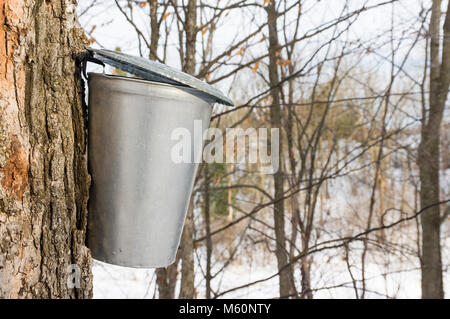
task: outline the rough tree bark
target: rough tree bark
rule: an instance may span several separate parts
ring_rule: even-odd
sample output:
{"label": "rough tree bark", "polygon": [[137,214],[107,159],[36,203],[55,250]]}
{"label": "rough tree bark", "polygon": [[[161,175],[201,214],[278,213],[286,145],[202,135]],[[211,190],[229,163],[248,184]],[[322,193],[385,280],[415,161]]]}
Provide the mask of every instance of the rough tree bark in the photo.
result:
{"label": "rough tree bark", "polygon": [[[82,50],[85,37],[75,18],[75,0],[60,0],[46,1],[36,0],[16,1],[0,0],[0,209],[0,298],[87,298],[92,296],[91,256],[85,244],[88,191],[90,181],[87,169],[86,144],[82,89],[78,69],[75,64],[74,54]],[[81,271],[80,289],[72,289],[68,283],[77,268],[69,268],[75,263]]]}
{"label": "rough tree bark", "polygon": [[421,139],[418,163],[420,171],[421,190],[420,188],[421,209],[427,208],[422,215],[421,219],[422,227],[422,253],[421,260],[422,282],[422,298],[444,298],[440,239],[440,231],[441,219],[439,201],[440,184],[439,179],[439,160],[440,130],[450,82],[450,1],[448,5],[444,26],[443,46],[441,51],[441,34],[440,30],[441,0],[433,0],[430,27],[430,87],[429,110],[423,114]]}

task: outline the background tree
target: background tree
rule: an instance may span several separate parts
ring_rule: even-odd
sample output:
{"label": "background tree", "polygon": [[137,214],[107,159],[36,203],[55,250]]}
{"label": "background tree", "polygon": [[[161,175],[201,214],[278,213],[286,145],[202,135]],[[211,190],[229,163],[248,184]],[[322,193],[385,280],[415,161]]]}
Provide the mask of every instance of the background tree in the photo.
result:
{"label": "background tree", "polygon": [[[280,171],[275,176],[261,173],[261,163],[250,164],[240,157],[233,163],[200,164],[194,188],[187,226],[176,264],[146,276],[147,296],[166,298],[179,297],[182,290],[189,296],[210,298],[252,296],[303,298],[324,297],[387,298],[419,296],[423,246],[421,215],[448,202],[448,145],[448,114],[443,109],[441,131],[442,168],[440,184],[432,183],[441,197],[420,205],[420,165],[425,165],[417,158],[421,135],[427,121],[431,96],[428,56],[430,39],[431,0],[298,1],[290,0],[277,1],[205,0],[194,1],[80,0],[82,21],[93,46],[119,47],[124,51],[151,58],[184,70],[223,90],[233,97],[237,107],[215,106],[211,125],[224,133],[230,127],[250,128],[281,127]],[[448,214],[444,213],[441,219],[442,271],[444,279],[449,265],[449,231]],[[195,5],[197,17],[187,24],[189,8]],[[121,271],[96,263],[94,270]],[[120,24],[120,28],[102,33],[111,24]],[[127,33],[114,38],[115,33],[127,29]],[[193,62],[187,69],[188,50]],[[440,34],[441,52],[446,38]],[[422,105],[427,116],[420,114]]]}
{"label": "background tree", "polygon": [[[283,160],[283,146],[281,137],[279,144],[279,153],[277,156],[279,170],[273,174],[274,182],[274,224],[276,247],[276,254],[280,276],[280,297],[285,298],[296,294],[295,284],[291,265],[288,264],[288,257],[286,245],[285,229],[284,194],[284,177],[282,164]],[[270,119],[271,127],[281,129],[282,127],[282,112],[280,103],[279,66],[279,61],[278,57],[280,48],[278,37],[278,33],[277,22],[279,15],[277,11],[277,2],[274,0],[269,2],[266,7],[267,15],[267,22],[269,38],[269,65],[268,69],[269,75],[269,83],[271,90],[270,94],[272,103],[270,106]]]}
{"label": "background tree", "polygon": [[421,258],[422,274],[422,298],[444,298],[441,249],[441,225],[444,220],[442,219],[440,205],[429,206],[440,202],[440,140],[441,134],[440,130],[450,83],[450,1],[446,12],[443,32],[441,37],[441,13],[442,0],[433,0],[429,31],[430,42],[429,67],[429,107],[423,106],[422,119],[421,142],[420,142],[418,163],[420,170],[420,200],[422,209],[426,209],[422,217],[422,254]]}

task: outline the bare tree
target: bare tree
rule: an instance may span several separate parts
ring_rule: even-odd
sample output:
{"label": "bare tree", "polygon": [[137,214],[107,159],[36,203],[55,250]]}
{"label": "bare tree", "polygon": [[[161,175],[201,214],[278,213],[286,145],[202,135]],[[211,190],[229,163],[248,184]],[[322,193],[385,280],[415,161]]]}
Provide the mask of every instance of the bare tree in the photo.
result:
{"label": "bare tree", "polygon": [[[161,62],[178,64],[183,71],[229,90],[237,105],[234,109],[220,106],[214,109],[211,125],[224,132],[231,127],[253,128],[264,127],[280,128],[279,171],[273,175],[261,175],[259,164],[240,163],[214,165],[203,163],[199,167],[182,242],[174,265],[156,271],[159,298],[196,297],[217,298],[238,292],[246,295],[247,288],[260,287],[278,280],[277,289],[270,289],[270,296],[310,298],[325,292],[347,291],[358,299],[369,296],[392,297],[407,293],[400,284],[397,291],[387,286],[392,275],[420,270],[417,255],[425,263],[431,260],[429,247],[439,248],[436,221],[442,222],[439,211],[439,181],[433,179],[439,172],[439,155],[427,156],[427,145],[435,145],[437,129],[446,118],[432,106],[439,102],[443,111],[448,87],[447,70],[441,71],[447,63],[448,22],[444,24],[444,35],[435,35],[431,55],[437,63],[430,80],[430,89],[426,88],[428,61],[417,71],[417,61],[410,58],[422,44],[428,45],[424,31],[428,25],[430,10],[421,3],[408,0],[379,0],[326,2],[332,9],[324,10],[324,1],[307,0],[259,1],[116,0],[116,6],[134,32],[140,54]],[[227,280],[228,271],[237,263],[241,266],[270,265],[274,272],[266,277],[235,283]],[[361,34],[359,25],[366,25],[372,11],[380,12],[387,23],[372,33]],[[419,165],[421,174],[434,188],[423,197],[419,208]],[[430,99],[430,108],[424,103],[422,133],[418,124],[416,111],[421,97]],[[435,3],[433,20],[438,32],[441,25],[435,21],[441,14]],[[416,147],[421,134],[422,140],[418,160]],[[418,222],[423,212],[423,239]],[[242,19],[238,32],[229,31]],[[385,288],[379,289],[375,282],[386,282]],[[433,171],[428,163],[434,163],[438,171]],[[431,215],[436,217],[427,229]],[[374,266],[382,270],[374,275]],[[336,283],[336,277],[347,279]],[[424,238],[434,233],[432,240]]]}
{"label": "bare tree", "polygon": [[[430,62],[429,66],[430,80],[429,109],[423,108],[421,139],[418,162],[420,170],[420,179],[421,183],[420,194],[421,205],[422,209],[440,201],[440,180],[439,176],[440,168],[440,129],[450,83],[450,1],[445,18],[442,45],[441,41],[441,0],[433,0],[429,32],[430,36]],[[422,298],[444,298],[442,271],[442,262],[440,240],[441,219],[440,206],[436,205],[425,211],[422,217],[422,254],[421,258],[422,274]]]}
{"label": "bare tree", "polygon": [[[282,164],[283,159],[282,148],[282,139],[280,139],[279,144],[278,164],[279,170],[273,174],[274,182],[274,225],[276,245],[276,254],[278,265],[280,272],[280,297],[285,298],[294,294],[295,296],[295,283],[293,277],[292,267],[288,265],[288,255],[286,245],[284,203],[284,180]],[[266,7],[267,15],[267,24],[269,31],[269,66],[268,70],[270,79],[269,84],[271,88],[272,105],[270,107],[270,119],[272,127],[282,129],[281,116],[280,93],[278,65],[278,56],[280,48],[278,37],[277,20],[279,15],[277,11],[277,2],[273,0],[269,2]]]}

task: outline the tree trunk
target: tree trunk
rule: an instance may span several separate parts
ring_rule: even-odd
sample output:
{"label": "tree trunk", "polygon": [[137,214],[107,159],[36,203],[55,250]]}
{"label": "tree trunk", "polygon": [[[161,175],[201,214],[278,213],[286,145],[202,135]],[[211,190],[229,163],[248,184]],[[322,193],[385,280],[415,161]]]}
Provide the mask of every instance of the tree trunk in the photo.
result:
{"label": "tree trunk", "polygon": [[210,195],[209,182],[210,184],[209,168],[208,163],[205,163],[204,170],[204,211],[205,225],[206,247],[206,272],[205,277],[206,295],[206,299],[211,299],[212,295],[211,283],[212,277],[212,254],[213,244],[211,234],[211,229],[210,206]]}
{"label": "tree trunk", "polygon": [[[178,271],[179,253],[177,253],[176,261],[171,265],[165,268],[157,268],[156,273],[159,297],[161,299],[171,299],[175,298],[175,289]],[[157,11],[158,7],[158,0],[148,0],[150,11],[149,15],[150,17],[150,25],[151,29],[150,40],[150,52],[149,56],[150,60],[157,60],[157,52],[160,34]]]}
{"label": "tree trunk", "polygon": [[424,212],[421,217],[422,229],[422,254],[421,259],[422,281],[422,298],[444,298],[440,239],[440,229],[441,221],[439,201],[440,184],[439,179],[439,159],[440,129],[450,81],[450,3],[449,1],[444,27],[444,36],[441,63],[440,59],[440,28],[441,0],[433,0],[432,13],[430,24],[430,91],[429,110],[423,115],[422,130],[418,164],[419,165],[421,186],[420,192],[421,208]]}
{"label": "tree trunk", "polygon": [[195,297],[194,290],[194,260],[193,255],[194,251],[193,230],[193,213],[194,207],[193,198],[191,197],[181,240],[180,250],[182,263],[181,268],[181,278],[179,298],[182,299],[191,299]]}
{"label": "tree trunk", "polygon": [[158,5],[157,0],[149,0],[150,11],[151,29],[150,53],[150,56],[149,56],[151,60],[157,60],[157,53],[159,38],[159,25],[157,15],[157,9]]}
{"label": "tree trunk", "polygon": [[[279,274],[279,280],[280,298],[287,298],[295,293],[293,276],[292,267],[288,265],[288,255],[286,246],[284,212],[284,202],[283,198],[284,194],[284,178],[282,170],[282,137],[280,133],[279,150],[279,167],[278,171],[274,173],[274,221],[276,245],[276,252]],[[269,30],[269,76],[271,89],[272,103],[270,110],[271,127],[281,129],[281,116],[280,93],[278,67],[277,63],[279,46],[277,24],[278,14],[276,10],[276,2],[272,0],[266,7],[268,18],[267,22]]]}
{"label": "tree trunk", "polygon": [[[193,254],[194,250],[193,233],[194,228],[193,221],[193,202],[191,198],[184,227],[176,262],[165,269],[161,268],[157,270],[157,279],[160,298],[174,298],[175,293],[174,289],[178,270],[178,264],[181,259],[181,281],[179,298],[194,298],[194,261]],[[180,44],[184,49],[180,50],[182,71],[195,76],[195,67],[196,37],[198,32],[197,23],[197,1],[188,1],[186,6],[183,6],[185,17],[182,31],[186,38],[184,44],[180,39]],[[157,59],[157,51],[159,35],[159,27],[157,23],[157,1],[149,0],[151,8],[150,14],[152,31],[151,38],[150,59]],[[171,5],[177,6],[178,2],[174,1]]]}
{"label": "tree trunk", "polygon": [[40,1],[36,0],[20,1],[0,0],[0,154],[0,298],[88,298],[92,296],[91,256],[85,244],[88,191],[90,181],[87,169],[86,139],[83,103],[83,88],[73,55],[82,50],[86,38],[76,22],[75,3],[71,0]]}
{"label": "tree trunk", "polygon": [[[193,196],[191,196],[190,202],[185,223],[180,247],[182,264],[181,271],[181,282],[179,298],[187,299],[191,299],[195,297],[194,282],[195,277],[194,272],[194,260],[193,256],[194,252],[194,207]],[[194,76],[195,74],[196,37],[198,32],[197,23],[197,1],[192,0],[187,2],[187,6],[185,9],[185,19],[184,28],[186,39],[185,46],[186,46],[183,64],[183,71]]]}
{"label": "tree trunk", "polygon": [[175,263],[166,268],[160,268],[156,269],[157,281],[158,287],[159,299],[175,299],[175,289],[177,278],[177,268],[179,257],[178,259],[178,255]]}
{"label": "tree trunk", "polygon": [[311,288],[311,273],[310,268],[311,270],[311,264],[309,259],[308,258],[304,258],[301,265],[301,277],[302,295],[301,297],[305,299],[313,299],[313,294]]}

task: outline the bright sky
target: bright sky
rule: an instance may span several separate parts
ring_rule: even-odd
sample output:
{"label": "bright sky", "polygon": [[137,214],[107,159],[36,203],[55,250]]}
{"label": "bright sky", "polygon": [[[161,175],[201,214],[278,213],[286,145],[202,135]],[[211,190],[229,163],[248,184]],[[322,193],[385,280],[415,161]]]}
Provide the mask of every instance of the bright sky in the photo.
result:
{"label": "bright sky", "polygon": [[[139,51],[136,33],[117,8],[115,2],[110,0],[97,0],[97,4],[80,18],[80,22],[88,33],[95,24],[96,28],[91,35],[99,42],[92,45],[96,47],[103,46],[104,48],[113,49],[119,47],[125,52],[138,55]],[[416,20],[421,6],[429,7],[429,0],[399,0],[394,6],[388,5],[363,13],[354,24],[349,35],[348,41],[359,39],[363,42],[379,42],[385,40],[391,24],[391,10],[394,10],[394,22],[400,28],[410,28],[412,21]],[[224,19],[222,24],[217,31],[214,41],[214,48],[216,52],[221,52],[225,49],[237,38],[241,38],[263,23],[266,18],[263,8],[234,10]],[[300,33],[304,34],[325,22],[331,21],[340,15],[347,0],[304,0],[302,9],[304,13],[300,25]],[[148,35],[150,31],[149,20],[147,16],[148,6],[141,8],[134,6],[134,21],[144,34]],[[327,32],[299,46],[302,56],[308,56],[308,52],[316,49],[318,45],[327,42],[331,33]],[[177,47],[177,39],[173,38],[170,42],[166,64],[179,68],[179,59]],[[371,6],[387,0],[348,0],[349,11],[364,6]],[[247,57],[256,56],[260,52],[265,50],[265,43],[254,47],[246,52]],[[79,13],[83,11],[94,0],[79,0]],[[411,31],[403,36],[408,39],[414,37],[414,29],[401,29],[398,33]],[[418,51],[414,55],[412,61],[422,62],[423,54]],[[127,1],[119,0],[121,6],[126,6]],[[296,12],[292,9],[291,20],[295,17]],[[253,42],[257,42],[262,37],[258,36]],[[148,55],[148,50],[144,49],[143,54]],[[263,0],[255,0],[256,3],[263,3]],[[173,14],[166,19],[173,19]],[[173,37],[177,36],[174,29]],[[267,35],[267,29],[262,32]],[[218,1],[209,1],[214,4]],[[288,0],[288,4],[294,2]],[[281,25],[281,19],[277,22]],[[256,16],[252,15],[257,12]]]}

